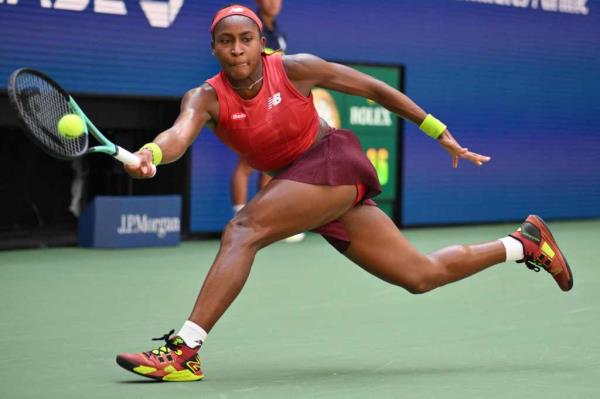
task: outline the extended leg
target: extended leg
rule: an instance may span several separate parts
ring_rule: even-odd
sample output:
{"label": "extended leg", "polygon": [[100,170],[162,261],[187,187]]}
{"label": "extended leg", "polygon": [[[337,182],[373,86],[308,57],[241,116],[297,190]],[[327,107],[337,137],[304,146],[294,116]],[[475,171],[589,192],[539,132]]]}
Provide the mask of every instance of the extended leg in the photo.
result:
{"label": "extended leg", "polygon": [[165,334],[165,345],[153,350],[139,353],[121,353],[117,355],[117,363],[125,369],[146,377],[166,381],[194,381],[204,378],[201,368],[198,353],[199,347],[206,335],[238,295],[248,277],[256,252],[261,248],[271,243],[293,234],[320,226],[338,218],[352,206],[356,193],[356,186],[318,186],[286,180],[276,179],[268,184],[252,201],[237,214],[227,226],[223,234],[219,251],[201,289],[190,317],[177,335]]}
{"label": "extended leg", "polygon": [[510,260],[517,260],[524,263],[531,269],[537,271],[544,269],[551,274],[556,282],[563,291],[569,291],[573,285],[572,273],[566,259],[557,244],[548,227],[539,216],[530,215],[517,231],[502,239],[474,245],[453,245],[426,255],[416,250],[383,212],[372,206],[361,206],[352,209],[340,218],[349,236],[351,243],[345,255],[367,271],[389,282],[403,287],[413,293],[422,293],[469,276],[491,266]]}
{"label": "extended leg", "polygon": [[249,274],[256,252],[266,245],[302,231],[311,229],[336,219],[350,208],[355,196],[356,190],[354,186],[317,186],[286,180],[276,180],[272,181],[245,207],[233,218],[224,231],[219,252],[207,276],[189,319],[208,332],[240,292]]}
{"label": "extended leg", "polygon": [[441,249],[428,255],[420,253],[403,235],[388,217],[376,207],[363,205],[350,210],[340,219],[348,232],[351,243],[345,255],[367,271],[386,281],[403,287],[412,293],[423,293],[438,287],[464,278],[491,266],[505,261],[506,252],[502,243],[497,241],[474,245],[456,245]]}

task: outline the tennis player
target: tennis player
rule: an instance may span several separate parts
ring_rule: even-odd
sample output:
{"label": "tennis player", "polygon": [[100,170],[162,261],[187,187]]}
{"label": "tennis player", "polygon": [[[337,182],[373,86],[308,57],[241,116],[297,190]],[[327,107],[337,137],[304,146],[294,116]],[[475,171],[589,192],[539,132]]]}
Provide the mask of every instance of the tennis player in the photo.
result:
{"label": "tennis player", "polygon": [[220,248],[201,289],[189,318],[178,332],[164,335],[165,344],[153,350],[134,354],[122,353],[117,356],[117,363],[126,369],[149,378],[167,381],[191,381],[203,378],[198,352],[208,333],[238,295],[246,282],[257,251],[274,242],[305,230],[317,231],[341,253],[371,274],[415,294],[424,293],[506,261],[524,262],[530,269],[548,271],[562,290],[569,291],[574,283],[571,270],[547,226],[538,216],[530,215],[518,230],[503,238],[476,245],[455,245],[427,254],[420,253],[403,235],[386,215],[375,206],[372,200],[381,190],[374,168],[366,157],[356,136],[350,131],[331,128],[317,115],[310,92],[316,86],[370,99],[417,125],[450,155],[452,166],[457,168],[459,160],[466,160],[480,167],[491,159],[462,147],[440,121],[428,114],[405,95],[380,81],[345,66],[328,62],[309,54],[267,56],[263,52],[265,44],[260,19],[248,8],[235,4],[218,11],[211,24],[212,49],[222,68],[221,72],[184,96],[180,114],[173,126],[159,135],[137,153],[143,159],[139,168],[126,167],[127,173],[136,178],[151,178],[151,164],[170,163],[181,157],[205,125],[211,123],[217,136],[256,169],[269,172],[274,178],[230,222],[223,233]]}

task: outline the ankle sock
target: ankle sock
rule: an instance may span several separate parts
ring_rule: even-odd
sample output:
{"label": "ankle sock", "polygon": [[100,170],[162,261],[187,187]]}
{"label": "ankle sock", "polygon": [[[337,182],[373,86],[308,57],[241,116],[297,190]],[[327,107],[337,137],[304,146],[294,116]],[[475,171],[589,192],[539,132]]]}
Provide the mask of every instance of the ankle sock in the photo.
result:
{"label": "ankle sock", "polygon": [[499,239],[505,247],[506,253],[506,262],[511,261],[518,261],[524,259],[524,251],[522,243],[518,240],[512,237],[508,236]]}
{"label": "ankle sock", "polygon": [[207,336],[207,332],[201,327],[195,323],[189,320],[186,320],[177,335],[182,338],[187,346],[191,348],[198,348],[202,345],[205,340]]}

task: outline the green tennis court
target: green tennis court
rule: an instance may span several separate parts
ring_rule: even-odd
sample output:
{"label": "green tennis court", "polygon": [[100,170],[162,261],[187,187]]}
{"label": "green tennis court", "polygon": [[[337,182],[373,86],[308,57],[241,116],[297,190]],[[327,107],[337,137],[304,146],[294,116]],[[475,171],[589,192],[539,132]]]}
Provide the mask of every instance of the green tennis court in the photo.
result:
{"label": "green tennis court", "polygon": [[[600,396],[600,270],[592,254],[600,238],[600,220],[550,223],[574,271],[575,287],[568,295],[560,291],[548,274],[534,273],[517,264],[503,264],[468,279],[418,297],[380,281],[353,265],[314,234],[298,245],[279,243],[260,252],[248,283],[238,299],[210,335],[202,351],[205,380],[194,383],[166,384],[143,379],[118,367],[114,360],[116,352],[149,350],[155,343],[149,339],[160,336],[184,322],[218,247],[218,241],[193,241],[176,248],[129,250],[96,250],[72,248],[0,252],[1,333],[4,347],[0,371],[0,398],[467,398],[596,398]],[[509,225],[408,230],[406,234],[420,250],[428,251],[457,242],[479,242],[503,236],[515,226]]]}

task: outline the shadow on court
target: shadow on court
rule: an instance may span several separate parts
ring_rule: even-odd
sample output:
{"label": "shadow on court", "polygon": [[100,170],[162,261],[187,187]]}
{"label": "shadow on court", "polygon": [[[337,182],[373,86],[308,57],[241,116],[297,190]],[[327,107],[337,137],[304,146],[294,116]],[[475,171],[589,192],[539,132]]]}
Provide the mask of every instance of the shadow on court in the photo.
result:
{"label": "shadow on court", "polygon": [[[356,381],[364,380],[366,382],[374,378],[386,377],[420,377],[472,375],[487,374],[520,373],[550,374],[556,372],[556,365],[547,363],[533,363],[529,364],[516,363],[512,364],[484,365],[465,365],[430,367],[408,367],[388,366],[379,370],[363,368],[357,366],[341,367],[326,367],[312,366],[302,367],[262,368],[240,373],[235,371],[211,377],[207,375],[205,380],[212,379],[222,382],[263,384],[286,383],[296,381],[310,381],[315,383],[321,380],[334,380],[345,376]],[[561,365],[562,372],[576,372],[585,368],[583,367],[567,366]]]}

